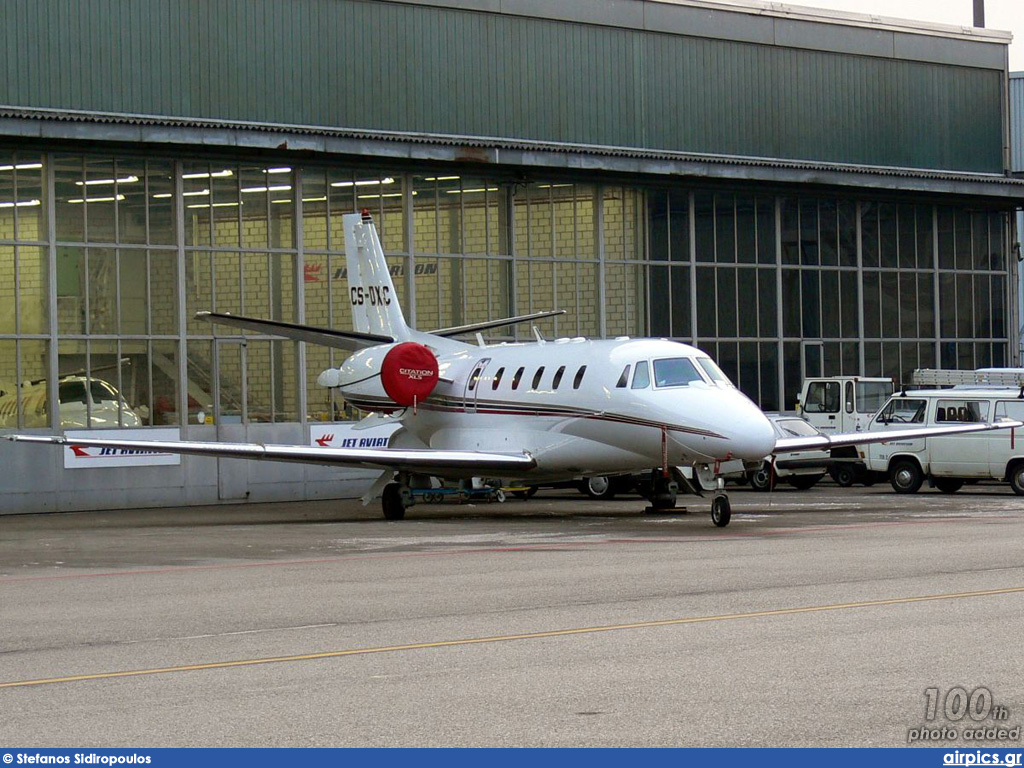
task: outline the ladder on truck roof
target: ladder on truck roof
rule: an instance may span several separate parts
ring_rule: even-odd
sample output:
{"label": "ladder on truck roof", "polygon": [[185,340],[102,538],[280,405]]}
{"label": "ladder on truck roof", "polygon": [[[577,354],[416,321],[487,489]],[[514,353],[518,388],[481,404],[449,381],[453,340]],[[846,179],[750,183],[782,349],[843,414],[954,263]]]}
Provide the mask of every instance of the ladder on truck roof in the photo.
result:
{"label": "ladder on truck roof", "polygon": [[912,383],[917,386],[950,386],[965,385],[999,387],[1024,387],[1024,369],[990,369],[972,370],[934,369],[917,369],[912,372]]}

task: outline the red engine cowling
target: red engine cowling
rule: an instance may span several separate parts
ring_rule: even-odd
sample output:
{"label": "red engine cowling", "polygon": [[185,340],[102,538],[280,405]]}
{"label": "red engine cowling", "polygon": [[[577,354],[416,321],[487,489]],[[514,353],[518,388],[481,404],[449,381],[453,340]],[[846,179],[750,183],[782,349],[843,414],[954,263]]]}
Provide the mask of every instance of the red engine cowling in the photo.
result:
{"label": "red engine cowling", "polygon": [[425,345],[414,342],[403,342],[392,348],[386,355],[381,366],[381,382],[388,397],[401,406],[410,406],[427,398],[437,385],[439,377],[438,363],[434,353]]}

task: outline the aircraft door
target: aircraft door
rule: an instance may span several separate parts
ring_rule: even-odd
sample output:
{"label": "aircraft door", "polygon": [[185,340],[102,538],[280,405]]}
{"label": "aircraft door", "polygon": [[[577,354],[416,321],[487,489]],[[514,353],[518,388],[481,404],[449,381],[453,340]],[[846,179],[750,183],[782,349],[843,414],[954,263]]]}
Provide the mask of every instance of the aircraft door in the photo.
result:
{"label": "aircraft door", "polygon": [[464,392],[465,407],[467,412],[475,412],[477,408],[477,399],[484,372],[491,358],[483,358],[475,364],[467,380]]}

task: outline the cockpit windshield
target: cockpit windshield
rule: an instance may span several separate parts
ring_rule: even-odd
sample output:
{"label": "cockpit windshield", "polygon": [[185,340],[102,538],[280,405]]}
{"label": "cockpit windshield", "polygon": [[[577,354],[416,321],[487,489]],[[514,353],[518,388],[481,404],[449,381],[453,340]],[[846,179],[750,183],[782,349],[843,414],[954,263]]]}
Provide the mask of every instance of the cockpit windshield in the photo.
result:
{"label": "cockpit windshield", "polygon": [[709,357],[699,357],[695,359],[701,367],[714,382],[724,384],[733,387],[732,383],[716,364]]}
{"label": "cockpit windshield", "polygon": [[687,358],[656,359],[653,364],[655,383],[656,387],[663,387],[686,386],[694,382],[704,382],[691,360]]}

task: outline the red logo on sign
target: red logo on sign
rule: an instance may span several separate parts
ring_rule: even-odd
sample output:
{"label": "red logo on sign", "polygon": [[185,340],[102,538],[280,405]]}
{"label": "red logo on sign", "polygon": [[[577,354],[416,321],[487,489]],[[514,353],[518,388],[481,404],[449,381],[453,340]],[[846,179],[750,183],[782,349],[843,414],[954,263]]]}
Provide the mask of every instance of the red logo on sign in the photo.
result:
{"label": "red logo on sign", "polygon": [[74,453],[76,457],[92,457],[83,447],[75,445],[69,446]]}
{"label": "red logo on sign", "polygon": [[322,447],[328,447],[334,438],[334,434],[328,434],[316,439],[315,442]]}
{"label": "red logo on sign", "polygon": [[306,264],[304,268],[304,282],[311,283],[320,282],[321,280],[320,274],[322,270],[322,264]]}

